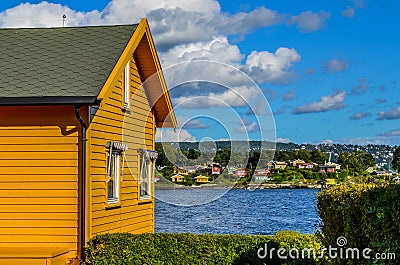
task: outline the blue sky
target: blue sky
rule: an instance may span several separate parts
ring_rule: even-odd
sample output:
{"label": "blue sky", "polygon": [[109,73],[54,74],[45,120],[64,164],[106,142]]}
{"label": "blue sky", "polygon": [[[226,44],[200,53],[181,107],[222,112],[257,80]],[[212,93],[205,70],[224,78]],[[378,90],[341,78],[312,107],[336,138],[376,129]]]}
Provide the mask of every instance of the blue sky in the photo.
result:
{"label": "blue sky", "polygon": [[[179,63],[199,60],[216,61],[206,66],[180,66],[171,75],[172,79],[182,72],[189,83],[171,90],[171,95],[176,106],[176,113],[182,126],[178,131],[180,140],[200,140],[207,136],[213,139],[270,139],[275,137],[281,142],[312,143],[329,142],[361,144],[369,143],[399,145],[400,139],[400,71],[397,64],[400,60],[400,32],[398,14],[400,2],[393,0],[310,0],[306,1],[288,0],[254,1],[176,0],[132,1],[126,0],[101,1],[32,1],[28,3],[17,1],[1,1],[0,6],[0,27],[45,27],[62,25],[61,15],[67,14],[67,26],[137,23],[141,17],[148,17],[163,67],[168,67]],[[224,69],[219,63],[228,65],[247,75],[256,84],[252,84],[239,74]],[[212,75],[219,76],[217,83],[224,83],[225,87],[213,84],[206,80]],[[170,132],[165,132],[165,137],[176,137]],[[205,82],[192,82],[201,76]],[[235,98],[235,93],[242,97],[243,102]],[[261,94],[266,98],[267,102],[260,99]]]}

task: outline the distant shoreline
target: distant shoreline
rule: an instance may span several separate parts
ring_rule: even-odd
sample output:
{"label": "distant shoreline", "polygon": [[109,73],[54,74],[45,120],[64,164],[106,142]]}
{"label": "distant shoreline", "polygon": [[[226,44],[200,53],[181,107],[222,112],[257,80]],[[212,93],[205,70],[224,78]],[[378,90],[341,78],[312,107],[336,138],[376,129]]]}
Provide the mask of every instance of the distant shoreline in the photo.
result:
{"label": "distant shoreline", "polygon": [[240,186],[216,185],[218,184],[206,184],[198,186],[170,185],[155,185],[155,190],[198,190],[221,189],[247,189],[251,190],[258,189],[321,189],[321,185],[317,184],[295,184],[285,183],[283,184],[252,184]]}

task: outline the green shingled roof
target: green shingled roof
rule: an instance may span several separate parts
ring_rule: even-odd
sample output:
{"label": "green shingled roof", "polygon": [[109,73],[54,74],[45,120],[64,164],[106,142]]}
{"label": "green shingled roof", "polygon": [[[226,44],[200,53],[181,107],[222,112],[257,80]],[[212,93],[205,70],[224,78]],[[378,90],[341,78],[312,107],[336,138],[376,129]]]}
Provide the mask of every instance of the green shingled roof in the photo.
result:
{"label": "green shingled roof", "polygon": [[107,26],[28,29],[0,29],[0,105],[38,104],[45,103],[93,103],[117,62],[137,26],[138,25],[124,25],[122,26]]}

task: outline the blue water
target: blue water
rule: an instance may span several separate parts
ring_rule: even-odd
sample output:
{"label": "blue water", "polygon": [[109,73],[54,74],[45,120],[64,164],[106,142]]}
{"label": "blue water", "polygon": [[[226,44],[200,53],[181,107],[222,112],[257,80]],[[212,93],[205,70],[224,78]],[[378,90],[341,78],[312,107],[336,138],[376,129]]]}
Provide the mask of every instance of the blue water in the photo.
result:
{"label": "blue water", "polygon": [[155,213],[155,232],[179,233],[186,232],[194,233],[225,234],[251,234],[272,235],[278,231],[283,230],[294,230],[303,233],[313,233],[316,229],[319,219],[316,209],[316,197],[317,190],[309,189],[269,189],[250,191],[239,189],[235,189],[228,192],[221,197],[209,203],[203,205],[191,206],[178,206],[168,203],[174,201],[178,198],[190,198],[198,201],[202,198],[214,198],[221,191],[211,190],[157,190],[156,194]]}

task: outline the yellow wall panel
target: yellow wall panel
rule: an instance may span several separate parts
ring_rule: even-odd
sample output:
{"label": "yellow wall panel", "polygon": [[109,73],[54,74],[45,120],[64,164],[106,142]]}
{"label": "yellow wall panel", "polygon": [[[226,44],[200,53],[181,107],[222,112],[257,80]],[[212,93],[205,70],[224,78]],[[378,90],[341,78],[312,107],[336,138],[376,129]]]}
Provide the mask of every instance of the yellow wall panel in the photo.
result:
{"label": "yellow wall panel", "polygon": [[68,245],[73,252],[77,249],[78,217],[78,176],[79,126],[72,106],[52,106],[42,107],[36,106],[34,107],[0,107],[0,114],[0,175],[0,246],[28,247]]}
{"label": "yellow wall panel", "polygon": [[[92,201],[90,206],[91,212],[91,235],[95,234],[116,231],[120,232],[122,227],[132,223],[124,224],[125,220],[135,220],[135,223],[148,222],[145,226],[151,229],[145,229],[141,226],[137,226],[139,230],[151,232],[154,226],[153,205],[152,201],[148,204],[139,204],[138,163],[139,156],[137,150],[140,148],[149,148],[153,149],[154,132],[154,117],[145,93],[141,83],[140,75],[136,66],[134,59],[132,58],[130,64],[130,90],[132,99],[129,110],[123,110],[123,76],[119,77],[108,98],[104,98],[99,110],[90,125],[90,144],[91,148],[90,163],[90,172]],[[120,208],[107,208],[107,189],[106,184],[107,150],[105,146],[108,141],[122,141],[127,144],[129,149],[125,152],[123,178],[120,184]],[[133,225],[129,230],[135,230]]]}

